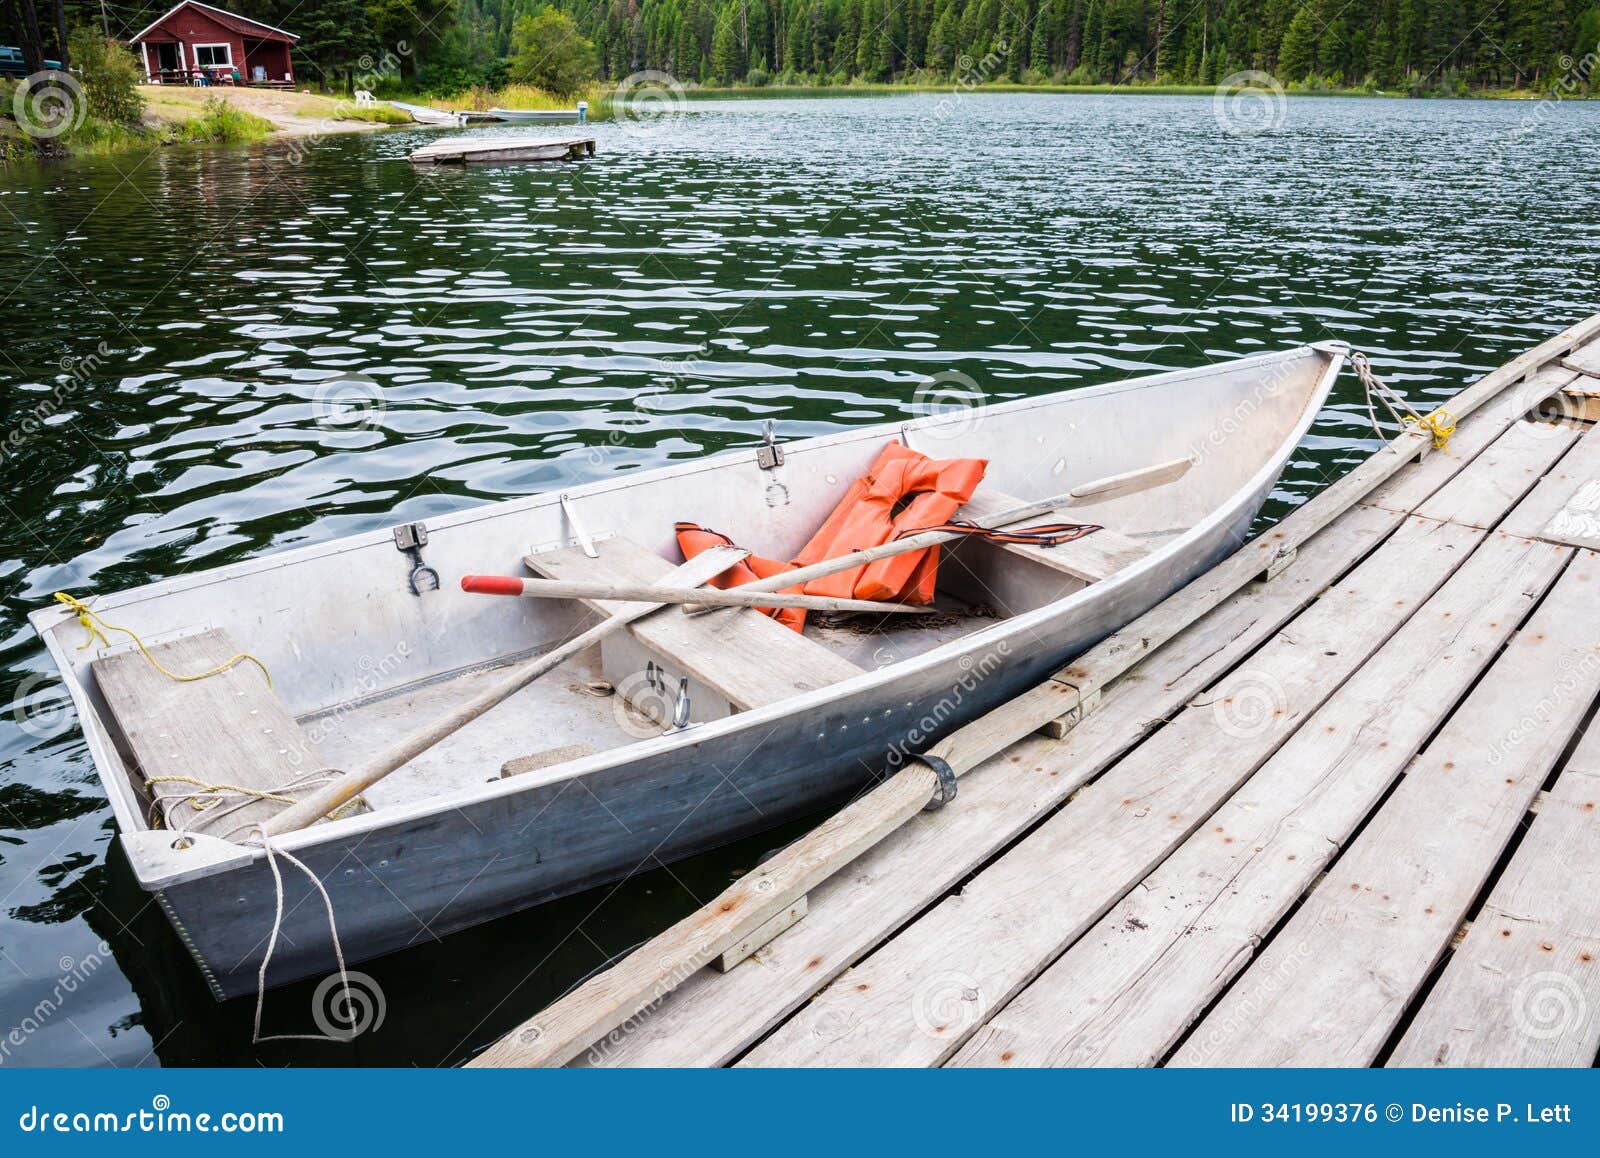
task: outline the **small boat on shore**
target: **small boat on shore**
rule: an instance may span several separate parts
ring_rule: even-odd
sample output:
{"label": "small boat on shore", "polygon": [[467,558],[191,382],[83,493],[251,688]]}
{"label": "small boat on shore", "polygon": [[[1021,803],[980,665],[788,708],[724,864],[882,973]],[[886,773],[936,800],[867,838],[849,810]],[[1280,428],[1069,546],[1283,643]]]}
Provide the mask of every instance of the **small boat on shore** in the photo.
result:
{"label": "small boat on shore", "polygon": [[509,124],[542,124],[575,122],[586,123],[588,107],[587,102],[581,102],[572,109],[538,110],[525,110],[494,108],[487,110],[487,117]]}
{"label": "small boat on shore", "polygon": [[[1330,390],[1346,351],[1331,343],[728,453],[342,539],[34,612],[31,620],[65,679],[137,881],[156,897],[218,999],[253,991],[270,942],[269,986],[336,967],[323,890],[347,961],[360,961],[703,851],[837,804],[871,783],[889,765],[1035,684],[1235,550]],[[903,559],[930,534],[948,543],[914,569],[933,601],[915,614],[816,615],[799,631],[752,607],[640,602],[641,588],[702,585],[747,551],[789,561],[844,514],[889,447],[908,458],[979,463],[957,517],[1008,532],[1071,518],[1077,531],[1045,541],[952,525],[897,527],[874,551]],[[684,524],[736,543],[683,559]],[[473,575],[500,577],[501,599],[461,589]],[[861,572],[859,552],[828,561]],[[281,867],[287,853],[308,875]]]}

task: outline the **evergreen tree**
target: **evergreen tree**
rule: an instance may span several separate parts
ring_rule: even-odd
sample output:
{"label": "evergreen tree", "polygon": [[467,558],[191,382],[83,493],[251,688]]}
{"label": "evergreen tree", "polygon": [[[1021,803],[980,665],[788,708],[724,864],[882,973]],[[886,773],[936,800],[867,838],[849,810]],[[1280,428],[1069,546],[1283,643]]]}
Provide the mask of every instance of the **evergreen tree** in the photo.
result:
{"label": "evergreen tree", "polygon": [[1285,82],[1304,80],[1316,68],[1317,25],[1311,9],[1308,5],[1300,9],[1290,22],[1278,52],[1278,63],[1281,80]]}

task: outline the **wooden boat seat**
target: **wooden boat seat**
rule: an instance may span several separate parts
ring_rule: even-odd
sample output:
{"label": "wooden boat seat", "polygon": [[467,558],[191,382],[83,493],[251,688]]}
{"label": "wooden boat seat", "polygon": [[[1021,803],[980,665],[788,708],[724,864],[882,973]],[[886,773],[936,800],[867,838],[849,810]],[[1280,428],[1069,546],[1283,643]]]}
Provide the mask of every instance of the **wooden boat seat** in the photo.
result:
{"label": "wooden boat seat", "polygon": [[[1106,527],[1082,539],[1048,548],[1018,544],[997,544],[1001,549],[1088,582],[1099,581],[1148,554],[1156,544],[1137,540]],[[997,490],[986,483],[981,485],[959,514],[961,518],[980,519],[1025,505],[1027,500],[1015,498]],[[1032,525],[1073,520],[1072,512],[1066,511],[1040,517],[1011,529],[1023,529]]]}
{"label": "wooden boat seat", "polygon": [[[627,630],[645,649],[682,669],[682,673],[718,692],[738,711],[758,707],[857,676],[862,670],[824,646],[782,626],[754,609],[727,609],[693,617],[671,608],[632,623]],[[525,564],[533,573],[553,579],[655,583],[672,571],[674,565],[654,552],[622,537],[595,541],[598,558],[590,559],[576,546],[527,555]],[[584,600],[586,606],[608,615],[626,604],[602,600]]]}
{"label": "wooden boat seat", "polygon": [[[136,649],[130,647],[98,657],[91,665],[99,689],[146,781],[149,794],[156,802],[171,798],[180,801],[165,806],[173,827],[236,840],[286,806],[272,800],[228,797],[197,812],[188,801],[202,785],[232,785],[262,792],[284,793],[287,786],[316,774],[323,764],[291,714],[254,664],[245,663],[198,681],[175,681],[160,671]],[[150,653],[171,672],[188,674],[209,671],[242,651],[224,630],[209,629],[151,646]]]}

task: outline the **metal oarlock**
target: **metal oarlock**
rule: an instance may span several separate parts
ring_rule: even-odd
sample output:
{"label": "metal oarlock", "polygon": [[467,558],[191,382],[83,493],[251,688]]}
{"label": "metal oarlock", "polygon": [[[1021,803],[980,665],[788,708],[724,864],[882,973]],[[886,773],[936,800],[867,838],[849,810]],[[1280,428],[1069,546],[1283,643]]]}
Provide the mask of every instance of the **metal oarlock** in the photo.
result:
{"label": "metal oarlock", "polygon": [[757,451],[757,464],[760,470],[772,470],[784,464],[784,453],[781,447],[777,444],[775,422],[769,419],[765,424],[763,434],[763,442]]}
{"label": "metal oarlock", "polygon": [[441,581],[438,571],[423,562],[421,550],[428,542],[428,535],[425,525],[419,521],[394,528],[393,535],[397,549],[412,559],[413,567],[408,576],[408,584],[413,595],[420,596],[426,591],[436,591],[440,589]]}

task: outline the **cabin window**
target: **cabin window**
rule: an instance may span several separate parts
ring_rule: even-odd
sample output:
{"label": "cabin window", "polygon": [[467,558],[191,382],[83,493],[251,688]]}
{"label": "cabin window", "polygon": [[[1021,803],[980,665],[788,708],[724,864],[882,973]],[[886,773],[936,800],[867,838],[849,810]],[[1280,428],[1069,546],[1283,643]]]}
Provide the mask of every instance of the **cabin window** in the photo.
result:
{"label": "cabin window", "polygon": [[198,44],[194,46],[196,66],[201,68],[222,67],[230,67],[233,63],[231,57],[231,44]]}

